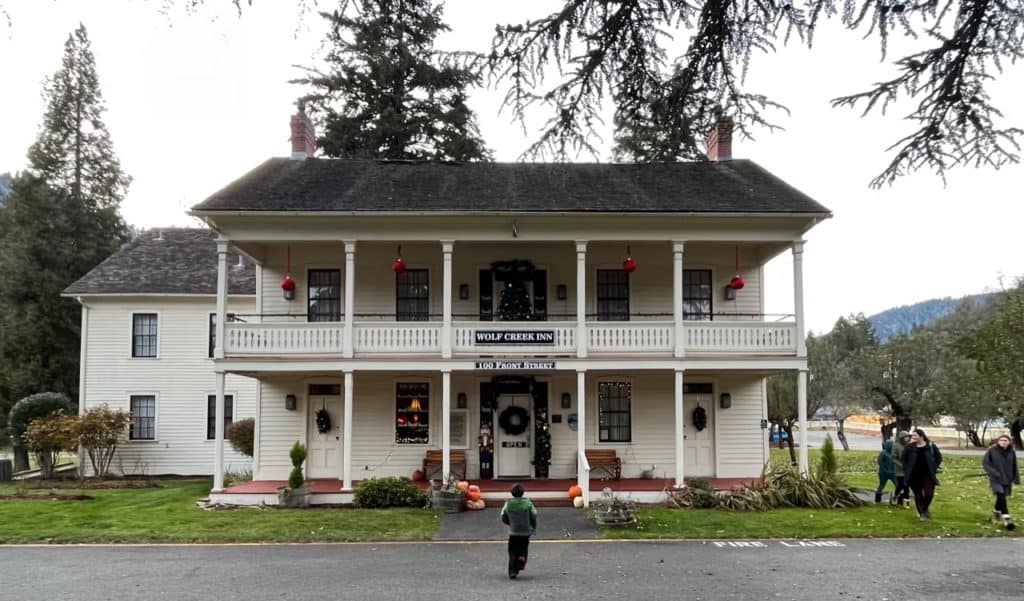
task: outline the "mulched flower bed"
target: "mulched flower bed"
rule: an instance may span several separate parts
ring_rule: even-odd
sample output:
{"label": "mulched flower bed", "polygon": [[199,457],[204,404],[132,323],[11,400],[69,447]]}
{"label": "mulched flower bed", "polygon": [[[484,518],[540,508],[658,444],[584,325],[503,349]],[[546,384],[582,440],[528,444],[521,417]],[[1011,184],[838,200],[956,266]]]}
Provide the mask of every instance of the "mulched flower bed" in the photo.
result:
{"label": "mulched flower bed", "polygon": [[17,500],[22,501],[47,500],[78,501],[93,500],[94,497],[83,494],[64,494],[51,491],[40,493],[32,493],[18,494],[0,495],[0,500]]}

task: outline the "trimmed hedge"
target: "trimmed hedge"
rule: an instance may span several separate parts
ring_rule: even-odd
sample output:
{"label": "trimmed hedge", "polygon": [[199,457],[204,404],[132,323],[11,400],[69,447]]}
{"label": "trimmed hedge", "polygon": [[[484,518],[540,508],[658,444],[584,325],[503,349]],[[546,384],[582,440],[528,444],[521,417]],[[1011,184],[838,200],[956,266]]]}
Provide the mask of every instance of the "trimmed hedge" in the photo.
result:
{"label": "trimmed hedge", "polygon": [[357,507],[366,508],[411,507],[425,507],[427,499],[426,494],[408,478],[386,477],[382,478],[372,478],[361,482],[355,490],[354,502]]}

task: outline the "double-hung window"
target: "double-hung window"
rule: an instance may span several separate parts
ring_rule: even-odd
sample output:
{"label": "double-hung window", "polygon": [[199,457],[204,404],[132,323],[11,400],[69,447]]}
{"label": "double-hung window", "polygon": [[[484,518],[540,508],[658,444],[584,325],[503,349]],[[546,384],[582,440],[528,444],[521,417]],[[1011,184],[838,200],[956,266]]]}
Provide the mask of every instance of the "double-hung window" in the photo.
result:
{"label": "double-hung window", "polygon": [[158,341],[158,317],[156,313],[134,313],[132,317],[132,357],[137,358],[155,358],[157,355]]}
{"label": "double-hung window", "polygon": [[396,320],[401,321],[429,321],[429,273],[427,269],[408,269],[402,273],[396,275]]}
{"label": "double-hung window", "polygon": [[598,418],[599,442],[631,442],[631,383],[627,381],[608,381],[598,383]]}
{"label": "double-hung window", "polygon": [[597,321],[629,321],[629,274],[621,269],[597,270]]}
{"label": "double-hung window", "polygon": [[156,397],[153,395],[132,395],[130,398],[130,409],[132,417],[129,428],[129,440],[155,440],[156,404]]}
{"label": "double-hung window", "polygon": [[[215,440],[216,434],[215,428],[216,422],[216,395],[208,395],[207,412],[207,440]],[[225,406],[224,421],[225,433],[233,421],[233,395],[225,395]]]}
{"label": "double-hung window", "polygon": [[341,271],[337,269],[309,269],[308,274],[308,322],[336,322],[341,320]]}
{"label": "double-hung window", "polygon": [[683,274],[683,296],[682,300],[683,316],[684,320],[705,320],[712,319],[712,270],[698,269],[684,269]]}

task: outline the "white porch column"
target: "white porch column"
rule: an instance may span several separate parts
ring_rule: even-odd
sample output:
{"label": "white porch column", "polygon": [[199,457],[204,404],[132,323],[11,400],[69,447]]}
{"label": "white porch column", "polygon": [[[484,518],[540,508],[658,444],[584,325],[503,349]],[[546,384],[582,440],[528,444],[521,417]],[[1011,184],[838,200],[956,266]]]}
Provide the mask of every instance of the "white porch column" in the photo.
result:
{"label": "white porch column", "polygon": [[587,241],[576,241],[577,272],[576,293],[577,301],[576,305],[577,327],[576,337],[577,339],[577,357],[583,358],[587,356],[587,349],[588,345],[586,323],[586,257]]}
{"label": "white porch column", "polygon": [[674,371],[674,405],[675,411],[674,416],[675,438],[675,460],[676,464],[675,487],[681,487],[685,484],[684,477],[684,410],[683,381],[684,371],[680,369]]}
{"label": "white porch column", "polygon": [[450,459],[450,440],[451,380],[451,370],[442,370],[442,377],[442,472],[444,480],[447,481],[451,474]]}
{"label": "white porch column", "polygon": [[345,253],[345,288],[344,297],[345,309],[343,339],[343,357],[351,359],[354,355],[354,285],[355,279],[354,275],[355,263],[356,241],[344,241]]}
{"label": "white porch column", "polygon": [[442,358],[450,358],[452,354],[452,264],[453,241],[449,240],[441,241],[442,246],[443,260],[443,319],[441,343]]}
{"label": "white porch column", "polygon": [[672,242],[673,250],[673,299],[672,303],[673,309],[674,333],[674,356],[680,358],[684,356],[684,339],[682,299],[683,291],[683,259],[684,243],[680,241]]}
{"label": "white porch column", "polygon": [[225,373],[217,370],[216,375],[215,429],[215,454],[213,492],[222,492],[224,488],[224,426],[225,404]]}
{"label": "white porch column", "polygon": [[589,472],[582,469],[581,458],[585,451],[586,447],[586,389],[585,384],[586,372],[583,370],[577,370],[577,442],[578,452],[577,456],[578,472],[577,484],[581,487],[584,501],[584,506],[589,506],[589,499],[590,495],[589,486],[590,476]]}
{"label": "white porch column", "polygon": [[344,374],[344,400],[342,466],[342,492],[352,492],[352,463],[351,459],[352,453],[353,411],[354,372],[348,369]]}
{"label": "white porch column", "polygon": [[809,468],[807,440],[807,382],[808,370],[805,368],[799,370],[798,375],[797,389],[799,437],[799,469],[801,474],[806,475],[809,473]]}
{"label": "white porch column", "polygon": [[804,241],[802,240],[793,241],[792,250],[793,255],[795,318],[796,340],[796,351],[798,357],[807,357],[805,338],[805,327],[803,289],[803,276],[802,261]]}
{"label": "white porch column", "polygon": [[[225,326],[227,311],[228,281],[228,271],[227,267],[228,255],[228,241],[223,239],[217,239],[218,271],[216,306],[215,339],[214,357],[216,363],[224,358],[225,340]],[[222,367],[216,369],[215,431],[213,492],[223,492],[224,484],[224,427],[225,405],[225,374]]]}

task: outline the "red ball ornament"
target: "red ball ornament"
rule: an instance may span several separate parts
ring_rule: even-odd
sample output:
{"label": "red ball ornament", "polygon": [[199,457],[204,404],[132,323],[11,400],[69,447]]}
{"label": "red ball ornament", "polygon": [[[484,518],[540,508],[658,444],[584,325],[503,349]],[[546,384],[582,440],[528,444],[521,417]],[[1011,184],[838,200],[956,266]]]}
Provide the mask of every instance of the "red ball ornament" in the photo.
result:
{"label": "red ball ornament", "polygon": [[398,257],[393,263],[392,268],[396,274],[401,274],[405,272],[407,268],[404,259]]}
{"label": "red ball ornament", "polygon": [[730,288],[735,290],[739,290],[744,287],[745,283],[742,277],[737,274],[731,279],[729,284]]}
{"label": "red ball ornament", "polygon": [[280,285],[282,289],[286,292],[293,292],[296,287],[296,283],[294,279],[290,275],[286,275],[281,281]]}
{"label": "red ball ornament", "polygon": [[628,258],[623,262],[622,267],[623,271],[627,273],[631,273],[635,271],[637,267],[636,261],[630,257],[626,257]]}

